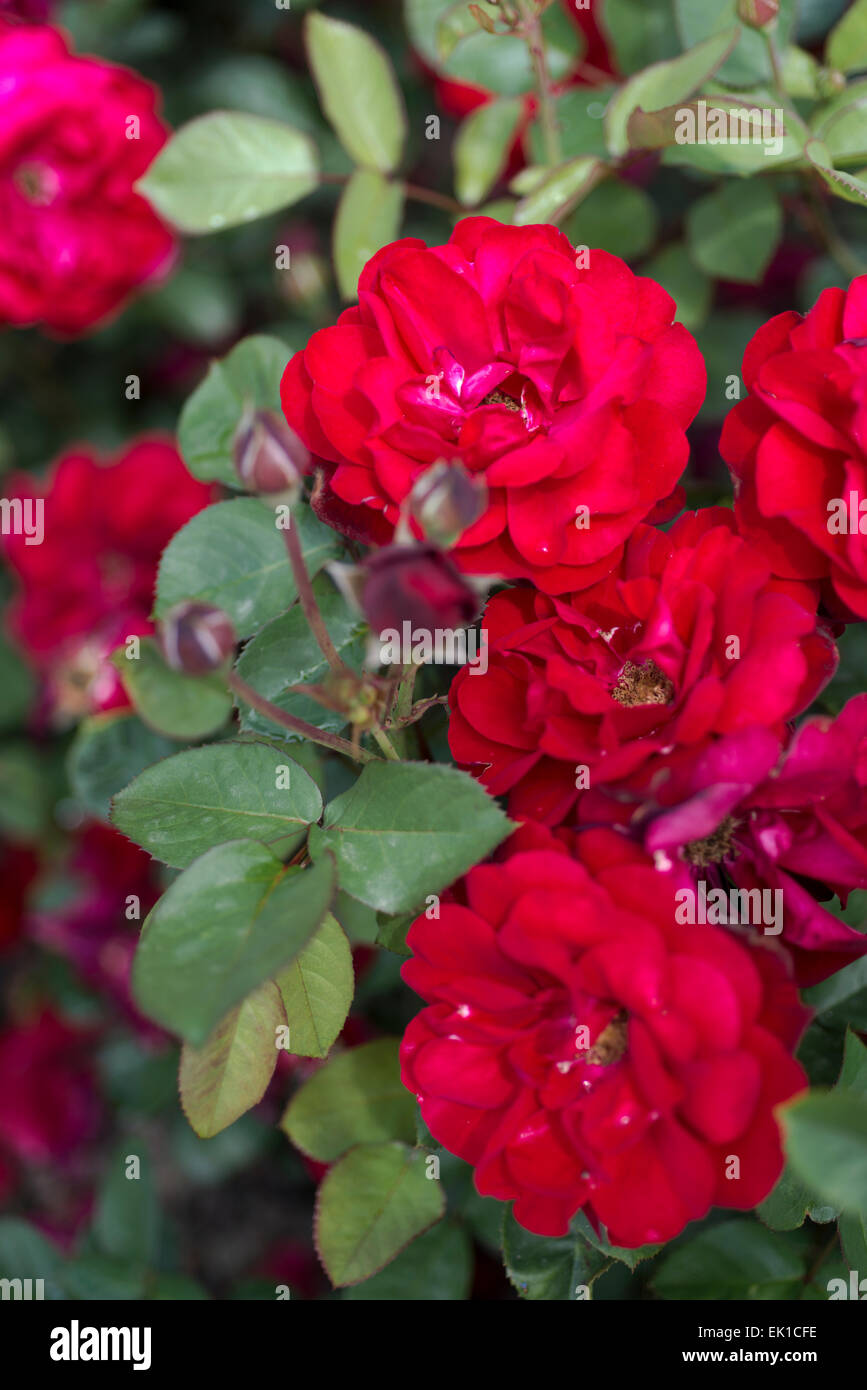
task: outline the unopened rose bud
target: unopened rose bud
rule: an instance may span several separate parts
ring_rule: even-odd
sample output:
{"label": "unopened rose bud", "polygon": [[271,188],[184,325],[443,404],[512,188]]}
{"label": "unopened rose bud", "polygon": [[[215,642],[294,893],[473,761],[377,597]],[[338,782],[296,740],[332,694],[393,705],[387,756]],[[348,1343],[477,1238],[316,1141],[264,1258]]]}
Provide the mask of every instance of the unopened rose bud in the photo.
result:
{"label": "unopened rose bud", "polygon": [[737,11],[738,17],[746,26],[761,30],[777,18],[779,11],[779,0],[738,0]]}
{"label": "unopened rose bud", "polygon": [[364,577],[361,593],[362,610],[372,630],[378,634],[389,629],[400,629],[405,621],[425,631],[462,627],[474,621],[478,615],[480,602],[478,594],[441,550],[431,544],[387,546],[369,556],[363,565]]}
{"label": "unopened rose bud", "polygon": [[427,470],[417,479],[410,495],[410,513],[422,528],[426,537],[438,545],[449,548],[484,512],[487,505],[487,488],[482,478],[473,476],[459,463],[451,464],[441,461]]}
{"label": "unopened rose bud", "polygon": [[233,449],[236,469],[241,480],[249,491],[272,498],[279,496],[288,501],[295,500],[300,493],[302,478],[309,469],[311,462],[309,451],[285,420],[269,410],[246,411],[235,434]]}
{"label": "unopened rose bud", "polygon": [[199,601],[191,600],[177,605],[168,612],[160,623],[158,638],[160,648],[167,665],[172,669],[191,675],[201,675],[217,670],[229,661],[235,649],[237,637],[229,617],[222,611]]}

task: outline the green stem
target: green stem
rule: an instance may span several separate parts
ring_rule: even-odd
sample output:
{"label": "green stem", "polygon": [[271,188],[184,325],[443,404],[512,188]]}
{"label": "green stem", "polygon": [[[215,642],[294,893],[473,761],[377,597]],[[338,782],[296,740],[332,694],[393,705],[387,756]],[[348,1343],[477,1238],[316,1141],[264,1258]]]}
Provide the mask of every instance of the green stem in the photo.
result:
{"label": "green stem", "polygon": [[547,162],[550,166],[561,163],[561,150],[551,78],[548,68],[544,37],[539,13],[533,0],[516,0],[522,19],[520,30],[527,44],[538,90],[540,120],[542,126]]}
{"label": "green stem", "polygon": [[351,742],[308,723],[289,714],[265,698],[233,671],[229,674],[227,682],[231,690],[253,708],[277,725],[356,761],[364,763],[379,760],[376,755],[360,747],[355,747]]}
{"label": "green stem", "polygon": [[[412,201],[421,202],[452,214],[462,215],[465,211],[457,201],[448,195],[413,184],[402,183],[406,197]],[[328,173],[320,173],[319,178],[319,183],[337,186],[345,185],[352,176],[348,175]]]}
{"label": "green stem", "polygon": [[373,725],[369,731],[382,751],[387,760],[398,761],[402,760],[392,744],[388,736],[379,725]]}

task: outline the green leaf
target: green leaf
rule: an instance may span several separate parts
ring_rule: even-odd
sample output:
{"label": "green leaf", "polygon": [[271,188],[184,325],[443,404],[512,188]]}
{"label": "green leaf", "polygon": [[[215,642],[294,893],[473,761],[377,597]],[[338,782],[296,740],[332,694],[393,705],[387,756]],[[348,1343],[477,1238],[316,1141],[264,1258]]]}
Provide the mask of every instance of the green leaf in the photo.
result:
{"label": "green leaf", "polygon": [[394,916],[378,915],[381,918],[376,937],[376,944],[404,958],[408,958],[411,954],[406,942],[407,932],[415,919],[413,913]]}
{"label": "green leaf", "polygon": [[526,225],[542,222],[558,222],[577,206],[605,175],[605,167],[599,159],[584,156],[568,162],[545,174],[528,195],[520,200],[514,212],[515,225]]}
{"label": "green leaf", "polygon": [[385,1038],[338,1054],[317,1071],[294,1095],[281,1121],[281,1127],[295,1146],[310,1157],[322,1162],[330,1162],[355,1145],[395,1139],[413,1142],[415,1135],[415,1099],[400,1081],[399,1043],[397,1039]]}
{"label": "green leaf", "polygon": [[268,980],[225,1016],[200,1049],[184,1043],[181,1054],[179,1080],[181,1105],[193,1130],[202,1138],[210,1138],[225,1129],[262,1099],[276,1067],[278,1055],[277,1029],[286,1022],[279,989]]}
{"label": "green leaf", "polygon": [[[605,138],[604,117],[607,104],[617,88],[612,84],[592,87],[582,86],[568,89],[556,97],[556,117],[560,132],[561,148],[566,159],[589,154],[604,160],[609,156]],[[545,160],[545,143],[544,132],[539,122],[535,121],[529,126],[529,139],[533,162],[541,165]]]}
{"label": "green leaf", "polygon": [[427,1155],[397,1142],[358,1146],[330,1168],[318,1190],[314,1222],[315,1241],[322,1264],[336,1288],[356,1284],[379,1271],[415,1238],[442,1217],[446,1201],[439,1182],[426,1176]]}
{"label": "green leaf", "polygon": [[131,1135],[116,1145],[110,1156],[92,1227],[93,1240],[99,1251],[107,1257],[144,1267],[155,1262],[159,1248],[161,1219],[151,1161],[140,1137]]}
{"label": "green leaf", "polygon": [[616,179],[606,179],[593,189],[568,220],[564,231],[574,246],[585,245],[592,248],[601,248],[630,262],[646,253],[656,240],[659,218],[655,203],[643,189]]}
{"label": "green leaf", "polygon": [[821,1197],[849,1214],[867,1214],[867,1096],[857,1091],[838,1088],[830,1092],[815,1091],[785,1108],[783,1118],[787,1139],[787,1154],[794,1168]]}
{"label": "green leaf", "polygon": [[348,154],[357,164],[386,173],[393,171],[400,162],[407,133],[407,123],[403,100],[390,60],[380,44],[363,30],[315,11],[305,21],[306,46],[311,70],[318,89],[323,110]]}
{"label": "green leaf", "polygon": [[499,99],[485,104],[470,113],[461,124],[454,142],[455,186],[458,199],[464,206],[473,207],[482,202],[504,172],[510,150],[523,114],[524,106],[520,97]]}
{"label": "green leaf", "polygon": [[571,1234],[561,1238],[539,1236],[525,1230],[514,1218],[511,1209],[507,1209],[504,1220],[503,1241],[503,1257],[508,1278],[523,1299],[531,1301],[585,1301],[593,1281],[610,1263],[610,1259],[579,1237]]}
{"label": "green leaf", "polygon": [[[738,19],[737,0],[673,0],[677,30],[685,47],[691,47],[713,34],[729,29]],[[769,80],[772,75],[770,61],[765,40],[757,31],[742,26],[738,32],[737,42],[732,52],[720,69],[719,77],[733,86],[746,88],[758,81]],[[796,0],[780,0],[780,12],[775,25],[774,40],[782,50],[792,34],[795,16]]]}
{"label": "green leaf", "polygon": [[297,202],[318,187],[318,161],[315,146],[306,134],[280,122],[242,112],[217,111],[195,118],[173,135],[136,186],[162,216],[184,233],[204,233],[247,222]]}
{"label": "green leaf", "polygon": [[[506,35],[492,36],[478,28],[460,41],[443,63],[438,38],[441,21],[454,6],[454,0],[403,0],[404,17],[412,48],[425,59],[430,67],[460,81],[464,81],[498,94],[513,95],[529,92],[534,86],[534,74],[527,46],[522,37]],[[580,32],[558,5],[553,5],[541,17],[549,73],[554,82],[559,83],[574,71],[583,46]]]}
{"label": "green leaf", "polygon": [[641,273],[657,281],[673,298],[677,307],[676,319],[692,331],[704,322],[709,311],[713,295],[713,282],[689,257],[684,243],[676,242],[668,245],[641,267]]}
{"label": "green leaf", "polygon": [[846,1035],[843,1063],[838,1084],[847,1091],[867,1097],[867,1046],[850,1028]]}
{"label": "green leaf", "polygon": [[844,200],[862,206],[867,204],[867,183],[861,178],[838,169],[833,166],[829,150],[822,141],[815,138],[807,141],[804,153],[821,178],[836,195]]}
{"label": "green leaf", "polygon": [[756,1209],[756,1213],[765,1224],[773,1230],[782,1231],[792,1230],[802,1226],[810,1208],[815,1203],[815,1197],[797,1174],[787,1166],[772,1192]]}
{"label": "green leaf", "polygon": [[[0,1279],[41,1280],[45,1282],[43,1292],[46,1300],[55,1301],[65,1298],[63,1256],[59,1249],[30,1224],[16,1217],[2,1217],[0,1221]],[[35,1285],[31,1292],[37,1292]]]}
{"label": "green leaf", "polygon": [[351,947],[338,921],[329,914],[308,944],[291,965],[277,976],[275,982],[281,997],[289,1029],[287,1051],[300,1056],[324,1058],[342,1030],[352,1002],[354,987],[354,976]]}
{"label": "green leaf", "polygon": [[223,675],[188,676],[167,667],[156,644],[152,639],[143,638],[138,657],[128,657],[126,647],[117,648],[111,659],[121,678],[125,690],[140,717],[151,729],[170,738],[194,741],[217,732],[226,722],[234,705]]}
{"label": "green leaf", "polygon": [[845,73],[860,71],[867,68],[867,0],[854,0],[853,4],[844,14],[828,35],[825,50],[826,62],[830,67]]}
{"label": "green leaf", "polygon": [[813,122],[816,136],[827,149],[831,162],[838,167],[848,162],[863,164],[867,159],[867,83],[862,82],[849,89],[847,94],[851,99],[844,105],[839,100],[820,110]]}
{"label": "green leaf", "polygon": [[867,1030],[867,955],[843,967],[828,979],[804,992],[804,1002],[816,1012],[817,1017],[825,1027],[843,1030],[849,1024],[860,1031]]}
{"label": "green leaf", "polygon": [[[457,0],[457,3],[451,3],[437,23],[436,30],[436,40],[438,55],[443,61],[447,61],[458,43],[463,39],[478,32],[480,26],[469,6],[468,0]],[[490,0],[479,0],[478,9],[494,22],[503,18],[502,11]]]}
{"label": "green leaf", "polygon": [[774,1233],[748,1218],[736,1218],[711,1227],[683,1240],[662,1260],[651,1282],[656,1292],[662,1298],[676,1300],[784,1299],[793,1297],[805,1271],[805,1259],[786,1237]]}
{"label": "green leaf", "polygon": [[[162,617],[175,603],[194,598],[221,609],[230,617],[240,638],[246,637],[290,606],[297,594],[277,513],[256,498],[237,498],[207,507],[175,534],[161,557],[157,580],[156,618]],[[309,572],[315,574],[339,553],[340,543],[336,533],[319,521],[307,506],[292,511],[291,524],[297,526]]]}
{"label": "green leaf", "polygon": [[844,1214],[839,1220],[839,1233],[844,1257],[849,1268],[861,1272],[867,1269],[867,1215],[863,1214]]}
{"label": "green leaf", "polygon": [[205,378],[184,404],[178,424],[178,440],[181,453],[191,473],[203,481],[218,481],[229,487],[240,488],[240,483],[233,457],[233,441],[246,406],[261,410],[280,411],[280,382],[292,351],[281,339],[255,334],[242,340],[222,359],[212,363]]}
{"label": "green leaf", "polygon": [[[238,674],[261,695],[284,711],[326,730],[340,732],[347,722],[343,715],[320,705],[308,696],[292,692],[289,688],[296,684],[318,684],[327,676],[329,668],[300,607],[296,606],[263,628],[245,648],[237,664]],[[313,581],[313,591],[332,640],[343,660],[350,666],[360,667],[364,657],[366,628],[360,616],[351,610],[343,597],[327,577],[323,575]],[[274,735],[278,727],[271,720],[239,701],[240,725],[246,730]],[[281,737],[291,743],[297,736],[281,728]]]}
{"label": "green leaf", "polygon": [[310,939],[326,915],[336,888],[333,860],[323,859],[313,868],[287,870],[265,846],[244,839],[219,846],[205,853],[171,884],[145,921],[133,969],[133,986],[137,1003],[148,1016],[195,1045],[200,1047],[223,1016],[253,990],[287,966]]}
{"label": "green leaf", "polygon": [[314,861],[325,851],[333,852],[338,864],[341,888],[368,905],[389,913],[412,910],[429,894],[436,894],[489,854],[514,828],[495,802],[473,778],[453,767],[434,764],[383,762],[367,764],[353,786],[326,807],[322,827],[311,827],[309,849]]}
{"label": "green leaf", "polygon": [[333,238],[333,254],[338,284],[343,297],[348,300],[356,300],[359,275],[374,254],[399,236],[404,206],[404,186],[400,183],[391,181],[375,170],[359,169],[352,175],[341,196],[334,223]]}
{"label": "green leaf", "polygon": [[664,1247],[660,1244],[648,1244],[638,1247],[627,1248],[614,1246],[610,1243],[604,1233],[597,1233],[583,1211],[579,1211],[571,1222],[571,1231],[581,1236],[587,1243],[607,1257],[625,1264],[631,1269],[635,1269],[638,1264],[653,1257]]}
{"label": "green leaf", "polygon": [[269,742],[226,741],[215,745],[188,750],[148,768],[114,798],[112,824],[158,859],[176,868],[185,868],[206,851],[227,841],[247,839],[268,845],[278,858],[299,845],[299,831],[321,816],[323,798],[308,772]]}
{"label": "green leaf", "polygon": [[126,713],[117,714],[112,712],[87,719],[78,728],[68,754],[68,772],[74,794],[84,807],[99,819],[109,820],[111,798],[147,767],[158,760],[177,752],[177,744],[150,729],[136,716]]}
{"label": "green leaf", "polygon": [[466,1231],[454,1221],[440,1220],[433,1227],[415,1239],[380,1272],[346,1290],[344,1297],[350,1301],[460,1301],[468,1299],[474,1264],[472,1246]]}
{"label": "green leaf", "polygon": [[757,180],[744,184],[728,184],[694,202],[687,215],[687,241],[691,254],[700,268],[710,275],[738,282],[754,284],[761,280],[775,252],[783,231],[783,212],[778,197],[767,183]]}
{"label": "green leaf", "polygon": [[627,129],[630,115],[639,107],[646,111],[653,111],[687,99],[717,70],[733,50],[738,37],[739,29],[730,29],[714,35],[679,56],[647,67],[628,80],[610,100],[605,119],[606,135],[610,152],[619,158],[630,150]]}
{"label": "green leaf", "polygon": [[659,62],[677,55],[680,50],[677,33],[672,23],[671,0],[605,0],[605,32],[610,35],[609,46],[615,57],[617,70],[628,75],[646,67],[650,63]]}

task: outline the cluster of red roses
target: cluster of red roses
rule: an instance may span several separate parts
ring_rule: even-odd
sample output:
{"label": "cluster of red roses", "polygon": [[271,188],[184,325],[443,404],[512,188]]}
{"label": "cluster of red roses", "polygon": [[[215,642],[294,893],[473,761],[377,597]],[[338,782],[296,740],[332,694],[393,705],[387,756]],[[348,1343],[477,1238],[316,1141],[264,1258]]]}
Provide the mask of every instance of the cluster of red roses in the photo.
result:
{"label": "cluster of red roses", "polygon": [[[838,657],[830,625],[867,616],[867,542],[828,530],[826,502],[867,488],[867,281],[824,293],[810,316],[781,315],[750,344],[743,369],[749,396],[732,411],[721,445],[738,483],[735,510],[715,506],[660,529],[682,506],[677,485],[689,452],[685,433],[705,394],[704,362],[665,291],[601,250],[574,249],[554,227],[517,228],[469,217],[440,248],[405,239],[378,252],[360,277],[359,300],[290,362],[283,383],[284,413],[317,459],[317,508],[341,530],[387,544],[417,478],[439,459],[456,463],[488,489],[485,511],[459,538],[450,556],[462,573],[517,581],[487,603],[488,670],[460,670],[450,689],[452,754],[524,823],[495,863],[478,867],[453,889],[437,920],[422,916],[411,926],[405,978],[429,1003],[407,1028],[403,1073],[435,1138],[475,1166],[479,1192],[515,1202],[516,1219],[538,1234],[562,1235],[580,1206],[624,1247],[667,1240],[714,1205],[746,1209],[765,1198],[783,1167],[775,1106],[803,1088],[806,1077],[792,1055],[808,1017],[796,991],[867,950],[867,939],[832,915],[819,900],[867,886],[867,695],[855,698],[838,716],[791,726],[833,675]],[[691,926],[676,909],[703,882],[707,888],[783,891],[782,936],[753,920]]]}

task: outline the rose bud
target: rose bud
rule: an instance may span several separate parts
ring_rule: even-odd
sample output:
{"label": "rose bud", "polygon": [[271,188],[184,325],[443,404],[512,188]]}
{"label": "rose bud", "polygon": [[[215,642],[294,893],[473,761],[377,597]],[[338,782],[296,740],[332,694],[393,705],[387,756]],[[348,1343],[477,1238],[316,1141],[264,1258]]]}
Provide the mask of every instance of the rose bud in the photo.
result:
{"label": "rose bud", "polygon": [[446,548],[453,544],[484,512],[487,505],[487,487],[483,479],[474,477],[459,462],[451,463],[441,460],[423,473],[416,481],[410,495],[410,513],[422,528],[428,539]]}
{"label": "rose bud", "polygon": [[190,675],[201,675],[217,670],[230,660],[237,642],[237,637],[229,617],[221,610],[194,599],[177,605],[168,612],[159,627],[158,642],[167,665],[172,669]]}
{"label": "rose bud", "polygon": [[738,18],[746,25],[751,28],[758,29],[764,28],[777,18],[779,11],[779,0],[738,0],[737,10]]}
{"label": "rose bud", "polygon": [[236,432],[233,443],[234,460],[237,472],[248,491],[273,498],[278,495],[288,502],[296,499],[300,493],[303,475],[310,469],[310,452],[284,419],[272,412],[263,410],[255,411],[247,410],[244,414]]}
{"label": "rose bud", "polygon": [[380,633],[388,629],[400,629],[404,621],[426,631],[462,627],[474,621],[478,614],[480,603],[476,592],[444,553],[432,544],[387,546],[369,555],[363,567],[363,585],[361,589],[361,607],[373,632]]}

